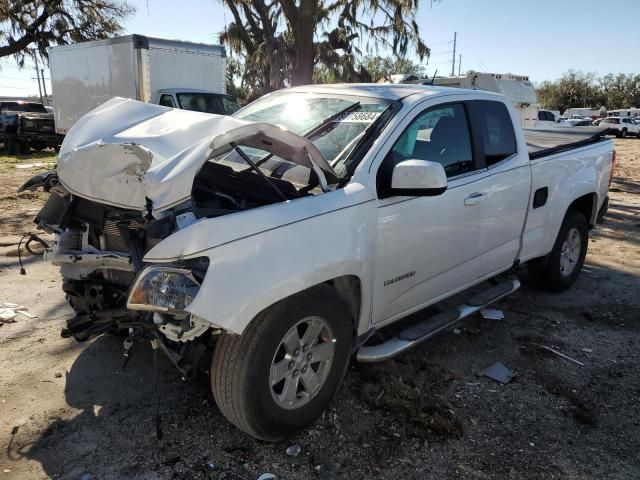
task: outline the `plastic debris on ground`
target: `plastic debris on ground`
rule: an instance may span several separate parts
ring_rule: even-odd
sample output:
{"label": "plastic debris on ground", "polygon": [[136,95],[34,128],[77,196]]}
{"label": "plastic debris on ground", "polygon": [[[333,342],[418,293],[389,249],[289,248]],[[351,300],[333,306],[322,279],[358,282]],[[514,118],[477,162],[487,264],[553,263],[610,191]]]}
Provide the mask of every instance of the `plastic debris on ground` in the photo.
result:
{"label": "plastic debris on ground", "polygon": [[22,315],[32,319],[38,316],[28,312],[26,307],[22,305],[17,304],[8,302],[0,302],[0,324],[7,323],[12,323],[16,321],[15,318],[18,315]]}
{"label": "plastic debris on ground", "polygon": [[286,451],[287,455],[295,457],[301,453],[301,446],[298,444],[294,444],[290,446],[286,449]]}
{"label": "plastic debris on ground", "polygon": [[34,162],[36,163],[16,164],[15,167],[17,169],[29,169],[46,167],[50,167],[54,162]]}
{"label": "plastic debris on ground", "polygon": [[510,382],[514,376],[514,375],[506,366],[499,362],[497,362],[491,366],[481,371],[479,375],[484,376],[499,382],[503,384],[506,384]]}
{"label": "plastic debris on ground", "polygon": [[264,473],[260,475],[257,480],[272,480],[277,478],[274,474],[268,473]]}
{"label": "plastic debris on ground", "polygon": [[480,310],[481,315],[484,319],[495,320],[500,320],[504,319],[504,314],[502,310],[490,308],[485,308]]}

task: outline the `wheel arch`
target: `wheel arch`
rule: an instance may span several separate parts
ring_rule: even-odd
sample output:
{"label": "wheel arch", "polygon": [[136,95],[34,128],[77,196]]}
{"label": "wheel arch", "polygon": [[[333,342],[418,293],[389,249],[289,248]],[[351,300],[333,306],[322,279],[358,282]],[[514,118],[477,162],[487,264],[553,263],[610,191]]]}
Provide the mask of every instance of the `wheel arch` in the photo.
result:
{"label": "wheel arch", "polygon": [[355,328],[357,328],[361,323],[362,301],[362,283],[360,278],[356,275],[345,275],[329,280],[327,283],[335,289],[345,302],[347,306]]}
{"label": "wheel arch", "polygon": [[598,201],[598,197],[596,193],[592,192],[584,195],[574,200],[569,206],[565,215],[571,210],[575,210],[583,214],[590,228],[594,226],[596,222]]}

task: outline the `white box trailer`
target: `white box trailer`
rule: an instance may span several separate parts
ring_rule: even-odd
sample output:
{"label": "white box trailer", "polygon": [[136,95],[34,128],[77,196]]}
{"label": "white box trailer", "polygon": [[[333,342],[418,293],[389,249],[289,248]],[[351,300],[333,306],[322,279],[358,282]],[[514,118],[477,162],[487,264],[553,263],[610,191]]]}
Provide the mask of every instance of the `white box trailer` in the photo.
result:
{"label": "white box trailer", "polygon": [[540,105],[535,88],[527,76],[508,74],[486,73],[471,71],[464,75],[448,77],[435,77],[432,85],[447,87],[477,89],[503,94],[510,99],[514,107],[519,113],[522,126],[526,128],[537,126]]}
{"label": "white box trailer", "polygon": [[595,118],[600,116],[601,110],[600,108],[582,107],[573,107],[566,110],[563,116],[570,119],[575,118],[575,119],[582,118]]}
{"label": "white box trailer", "polygon": [[633,118],[637,120],[640,119],[640,108],[630,108],[628,109],[622,109],[612,110],[607,112],[607,116],[624,117],[629,117]]}
{"label": "white box trailer", "polygon": [[[226,54],[223,46],[155,38],[135,34],[108,39],[63,46],[52,47],[49,51],[51,78],[55,111],[55,124],[57,133],[65,134],[80,117],[106,101],[116,96],[135,99],[140,101],[180,107],[180,103],[175,97],[177,90],[226,94]],[[170,102],[172,95],[174,106]]]}

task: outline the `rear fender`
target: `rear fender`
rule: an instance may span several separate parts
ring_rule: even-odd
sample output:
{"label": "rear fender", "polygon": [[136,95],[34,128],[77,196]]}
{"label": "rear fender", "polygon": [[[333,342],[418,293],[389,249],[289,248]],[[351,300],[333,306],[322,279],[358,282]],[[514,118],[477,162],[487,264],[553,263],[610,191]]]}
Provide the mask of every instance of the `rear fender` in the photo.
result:
{"label": "rear fender", "polygon": [[606,196],[609,175],[611,167],[612,146],[609,142],[608,148],[603,148],[602,144],[576,152],[572,152],[544,161],[532,163],[532,196],[539,188],[548,187],[549,193],[546,204],[539,208],[532,208],[532,198],[529,203],[529,212],[523,238],[523,246],[520,260],[525,261],[548,254],[552,249],[563,220],[568,210],[574,202],[582,197],[591,196],[593,200],[593,207],[587,220],[588,224],[593,224],[599,209]]}

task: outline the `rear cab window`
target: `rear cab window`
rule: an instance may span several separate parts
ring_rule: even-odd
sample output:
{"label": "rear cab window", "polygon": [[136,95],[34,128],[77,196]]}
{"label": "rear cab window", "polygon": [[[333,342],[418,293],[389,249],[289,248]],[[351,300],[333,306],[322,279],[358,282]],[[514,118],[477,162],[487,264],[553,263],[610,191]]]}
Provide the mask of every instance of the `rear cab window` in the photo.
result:
{"label": "rear cab window", "polygon": [[514,155],[517,151],[516,137],[512,119],[506,106],[501,102],[486,100],[476,100],[469,102],[469,108],[472,123],[476,137],[476,141],[480,143],[481,150],[483,153],[485,166],[490,167]]}

